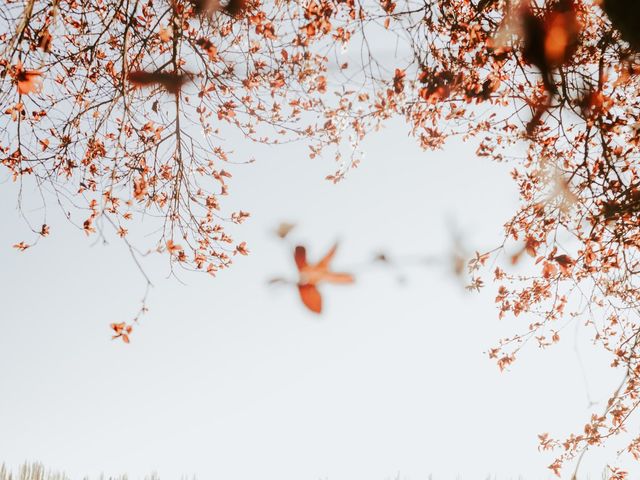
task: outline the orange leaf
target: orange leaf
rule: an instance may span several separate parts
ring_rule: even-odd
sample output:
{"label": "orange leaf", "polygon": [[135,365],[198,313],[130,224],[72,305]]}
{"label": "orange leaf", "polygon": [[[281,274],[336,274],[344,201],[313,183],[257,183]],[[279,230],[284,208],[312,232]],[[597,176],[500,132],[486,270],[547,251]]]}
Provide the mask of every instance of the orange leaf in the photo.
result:
{"label": "orange leaf", "polygon": [[136,200],[142,200],[147,193],[148,189],[148,185],[145,177],[142,176],[134,180],[133,185],[134,189],[133,193]]}
{"label": "orange leaf", "polygon": [[204,38],[200,38],[196,43],[206,52],[210,60],[214,62],[218,60],[218,54],[216,46],[208,39]]}
{"label": "orange leaf", "polygon": [[173,36],[173,33],[171,28],[166,28],[164,27],[159,29],[158,35],[161,41],[163,42],[167,42],[171,40]]}
{"label": "orange leaf", "polygon": [[23,69],[22,64],[18,63],[16,66],[16,72],[15,77],[19,94],[39,93],[42,89],[42,73],[37,70],[27,70]]}
{"label": "orange leaf", "polygon": [[330,263],[335,255],[337,248],[338,244],[334,244],[332,247],[322,259],[318,262],[317,267],[325,269],[328,268]]}
{"label": "orange leaf", "polygon": [[572,259],[567,255],[566,256],[565,254],[554,257],[554,260],[558,263],[563,274],[568,275],[570,272],[570,270],[574,263],[573,259]]}
{"label": "orange leaf", "polygon": [[174,243],[173,240],[168,240],[166,243],[167,250],[171,253],[173,253],[178,252],[183,250],[183,248],[181,245],[177,244]]}
{"label": "orange leaf", "polygon": [[542,273],[544,277],[545,278],[549,278],[555,275],[557,271],[557,268],[551,263],[547,261],[545,261],[543,265],[543,269]]}
{"label": "orange leaf", "polygon": [[355,280],[353,275],[348,273],[327,272],[322,278],[322,280],[330,283],[343,284],[353,283]]}
{"label": "orange leaf", "polygon": [[246,256],[247,255],[249,254],[249,250],[248,250],[246,242],[242,242],[236,246],[236,252]]}
{"label": "orange leaf", "polygon": [[14,244],[13,247],[21,251],[23,251],[29,248],[31,246],[22,241],[17,244]]}
{"label": "orange leaf", "polygon": [[41,33],[39,36],[38,41],[38,47],[42,50],[47,53],[51,51],[51,47],[52,37],[47,28],[45,28]]}
{"label": "orange leaf", "polygon": [[320,314],[322,309],[322,300],[319,290],[313,285],[307,284],[305,285],[298,285],[299,293],[303,303],[310,310],[315,313]]}

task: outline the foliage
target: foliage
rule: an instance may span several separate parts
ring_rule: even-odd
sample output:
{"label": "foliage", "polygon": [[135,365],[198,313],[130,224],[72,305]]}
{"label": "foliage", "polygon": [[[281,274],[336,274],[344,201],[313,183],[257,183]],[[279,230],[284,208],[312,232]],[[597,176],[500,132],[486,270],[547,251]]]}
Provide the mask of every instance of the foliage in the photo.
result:
{"label": "foliage", "polygon": [[[507,368],[527,342],[546,347],[558,342],[563,324],[580,321],[593,331],[594,343],[612,353],[612,367],[624,373],[624,381],[611,397],[604,412],[594,413],[582,432],[557,441],[541,433],[540,448],[558,451],[551,469],[558,474],[564,463],[621,432],[640,403],[639,305],[640,187],[637,157],[640,153],[636,16],[623,14],[634,2],[607,0],[600,6],[586,0],[554,0],[526,3],[504,0],[376,1],[336,0],[217,2],[178,0],[99,0],[95,2],[12,0],[1,5],[0,37],[6,44],[0,58],[1,94],[0,161],[17,182],[31,179],[54,194],[71,220],[89,235],[101,224],[112,225],[126,241],[132,217],[144,215],[155,219],[158,230],[156,250],[167,252],[173,263],[212,274],[230,265],[233,254],[248,254],[247,244],[234,242],[225,229],[229,222],[242,223],[248,212],[222,213],[221,200],[228,192],[229,137],[240,134],[252,142],[277,143],[299,139],[308,140],[312,157],[332,149],[340,163],[328,180],[339,181],[359,160],[358,145],[366,133],[376,130],[390,117],[401,115],[423,149],[439,149],[454,135],[477,143],[477,156],[514,164],[512,175],[520,190],[521,206],[505,227],[505,242],[493,251],[478,255],[470,261],[471,289],[481,290],[487,266],[508,249],[518,248],[507,263],[522,263],[529,255],[539,274],[524,277],[509,265],[496,266],[492,274],[500,286],[496,300],[501,315],[529,318],[525,331],[506,338],[489,352],[501,369]],[[640,437],[629,440],[628,453],[640,460]],[[46,237],[50,230],[45,221],[33,234]],[[128,333],[126,325],[113,324],[116,334]],[[359,51],[357,56],[340,56],[346,48]],[[393,60],[380,50],[394,47]],[[31,243],[19,242],[15,248],[26,250]]]}

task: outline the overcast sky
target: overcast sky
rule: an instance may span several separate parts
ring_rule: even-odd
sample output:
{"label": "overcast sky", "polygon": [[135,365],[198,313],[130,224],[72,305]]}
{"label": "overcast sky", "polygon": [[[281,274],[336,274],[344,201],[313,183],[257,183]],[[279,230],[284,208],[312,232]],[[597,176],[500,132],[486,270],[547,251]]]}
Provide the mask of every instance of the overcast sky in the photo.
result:
{"label": "overcast sky", "polygon": [[[423,152],[395,125],[368,140],[365,161],[338,186],[323,179],[335,170],[331,159],[308,159],[304,145],[270,148],[242,143],[236,149],[237,158],[257,157],[257,163],[234,168],[228,207],[252,212],[251,220],[236,231],[236,237],[246,240],[252,253],[215,278],[182,272],[180,279],[168,278],[167,256],[149,256],[144,263],[155,284],[149,295],[149,309],[128,345],[110,340],[109,323],[132,318],[146,285],[121,242],[115,239],[107,245],[85,236],[50,211],[51,237],[21,254],[10,245],[30,238],[16,210],[15,188],[9,181],[0,188],[2,224],[0,231],[0,327],[0,459],[13,466],[33,459],[75,476],[128,473],[133,479],[156,470],[164,480],[194,475],[201,479],[348,480],[454,478],[515,477],[552,478],[546,467],[553,457],[537,453],[537,434],[546,431],[560,435],[580,430],[590,413],[588,397],[602,410],[607,389],[616,382],[604,359],[589,349],[587,333],[565,328],[561,345],[543,352],[528,348],[509,372],[503,373],[483,353],[501,337],[527,325],[527,318],[498,320],[492,286],[478,295],[467,293],[450,271],[451,223],[456,225],[470,251],[491,249],[502,241],[502,225],[515,210],[518,198],[508,172],[512,167],[474,158],[475,146],[452,143],[439,153]],[[394,272],[380,268],[358,269],[354,286],[323,286],[325,312],[320,318],[304,310],[292,286],[267,286],[267,279],[280,275],[296,278],[291,249],[298,241],[306,245],[311,259],[317,258],[337,239],[341,243],[333,266],[344,270],[367,262],[380,249],[396,255],[435,255],[443,259],[442,265],[407,267],[403,286]],[[587,456],[584,469],[598,479],[606,458],[597,451]],[[285,243],[271,233],[281,220],[299,224]]]}

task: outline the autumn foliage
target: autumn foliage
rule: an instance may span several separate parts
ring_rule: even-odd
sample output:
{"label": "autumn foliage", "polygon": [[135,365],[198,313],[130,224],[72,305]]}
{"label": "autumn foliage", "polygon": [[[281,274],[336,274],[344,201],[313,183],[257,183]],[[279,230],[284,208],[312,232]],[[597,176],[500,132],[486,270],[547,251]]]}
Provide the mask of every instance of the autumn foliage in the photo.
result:
{"label": "autumn foliage", "polygon": [[[137,216],[152,215],[160,229],[150,250],[166,253],[172,264],[213,274],[229,266],[235,254],[248,254],[247,244],[234,241],[227,228],[248,218],[248,212],[226,212],[223,205],[231,175],[226,167],[232,148],[223,139],[240,135],[249,141],[275,144],[293,139],[309,142],[310,156],[334,155],[339,167],[326,178],[337,183],[360,161],[359,142],[391,117],[401,117],[424,150],[443,148],[448,138],[460,137],[477,145],[477,156],[513,165],[512,176],[520,191],[521,206],[505,225],[504,242],[491,252],[478,253],[469,263],[470,289],[482,290],[487,275],[497,281],[499,315],[523,318],[524,328],[499,342],[489,353],[503,370],[515,361],[519,350],[531,342],[545,348],[560,341],[561,326],[579,321],[592,331],[595,344],[611,353],[612,367],[626,375],[603,411],[596,412],[580,432],[560,441],[541,433],[541,449],[557,452],[550,469],[559,474],[564,464],[614,435],[625,434],[624,425],[640,403],[639,303],[640,243],[640,133],[638,3],[632,1],[548,0],[515,2],[504,0],[378,1],[332,0],[279,1],[99,0],[95,2],[14,0],[2,4],[0,163],[14,180],[30,181],[51,191],[79,229],[92,236],[98,228],[114,228],[126,243]],[[301,277],[297,284],[303,303],[314,312],[321,311],[320,281],[349,282],[352,277],[329,270],[335,248],[317,264],[308,264],[304,247],[297,247],[294,257]],[[640,460],[640,437],[629,438],[628,453]],[[117,338],[129,341],[127,324],[111,325]],[[523,277],[514,269],[526,262],[537,274]],[[33,242],[17,238],[15,247],[24,251]],[[50,233],[47,224],[34,230],[34,238]],[[390,58],[383,47],[393,44],[397,54]]]}

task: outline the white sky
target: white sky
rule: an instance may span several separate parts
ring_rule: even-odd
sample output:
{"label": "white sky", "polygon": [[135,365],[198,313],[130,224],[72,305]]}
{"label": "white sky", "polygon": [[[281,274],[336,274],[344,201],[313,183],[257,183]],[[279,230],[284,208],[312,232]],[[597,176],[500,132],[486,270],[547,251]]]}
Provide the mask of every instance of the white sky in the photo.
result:
{"label": "white sky", "polygon": [[[0,190],[3,227],[0,231],[0,327],[0,459],[13,466],[32,459],[75,476],[128,473],[133,479],[156,470],[164,480],[195,474],[199,479],[350,480],[452,478],[518,477],[548,479],[551,456],[537,453],[537,434],[546,431],[561,435],[579,430],[589,414],[583,377],[573,345],[573,327],[564,330],[562,345],[544,352],[528,348],[509,372],[501,374],[483,352],[499,338],[527,325],[527,318],[498,321],[492,287],[478,295],[466,293],[445,267],[407,269],[408,284],[400,287],[391,272],[379,268],[361,272],[354,286],[323,287],[326,312],[320,319],[304,310],[293,287],[268,287],[265,280],[281,274],[294,275],[291,248],[298,240],[308,246],[311,260],[323,253],[336,239],[342,240],[334,265],[338,269],[365,262],[381,248],[396,254],[448,255],[451,240],[446,219],[454,219],[470,249],[488,249],[500,243],[503,225],[518,202],[508,166],[474,158],[474,147],[451,144],[442,153],[424,153],[395,125],[367,141],[365,162],[338,186],[323,180],[334,169],[331,160],[309,160],[303,145],[272,148],[246,144],[237,146],[238,157],[258,157],[256,164],[235,168],[227,205],[250,211],[253,217],[236,234],[248,242],[252,253],[215,279],[199,274],[180,274],[185,285],[167,277],[166,256],[149,256],[146,266],[156,284],[149,297],[149,310],[128,346],[110,340],[109,323],[132,318],[145,285],[121,242],[99,245],[61,220],[51,220],[52,236],[23,254],[11,248],[11,244],[30,239],[15,209],[15,189],[7,183]],[[602,407],[608,387],[616,382],[602,358],[590,351],[583,331],[579,342],[591,396]],[[282,219],[300,224],[286,244],[270,233]],[[587,456],[584,471],[599,479],[604,458],[597,452]]]}

